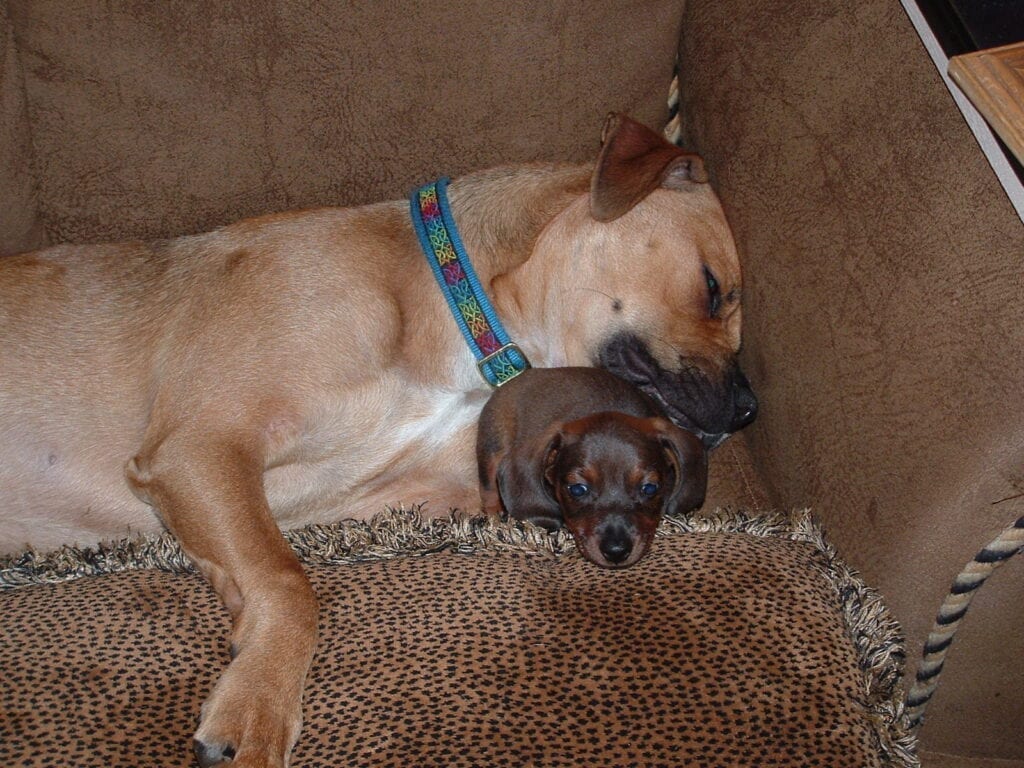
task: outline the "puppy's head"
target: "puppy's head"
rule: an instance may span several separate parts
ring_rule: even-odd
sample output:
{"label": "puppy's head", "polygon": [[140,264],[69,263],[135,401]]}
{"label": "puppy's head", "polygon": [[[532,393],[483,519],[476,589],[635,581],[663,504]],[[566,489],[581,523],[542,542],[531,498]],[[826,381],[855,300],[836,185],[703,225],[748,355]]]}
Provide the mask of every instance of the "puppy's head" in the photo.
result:
{"label": "puppy's head", "polygon": [[707,458],[699,439],[663,418],[638,418],[619,413],[602,413],[555,426],[537,443],[532,470],[535,480],[527,485],[502,484],[502,496],[511,515],[552,528],[561,523],[571,532],[583,556],[603,567],[620,568],[635,564],[647,553],[663,513],[687,512],[703,503],[706,486]]}
{"label": "puppy's head", "polygon": [[653,131],[622,115],[611,115],[606,124],[602,148],[593,171],[589,195],[567,210],[542,244],[550,249],[546,269],[544,316],[550,319],[549,335],[563,330],[554,365],[598,365],[633,383],[656,400],[675,423],[699,436],[708,449],[754,420],[758,402],[736,360],[741,338],[741,270],[735,244],[718,198],[711,189],[702,159],[677,147]]}

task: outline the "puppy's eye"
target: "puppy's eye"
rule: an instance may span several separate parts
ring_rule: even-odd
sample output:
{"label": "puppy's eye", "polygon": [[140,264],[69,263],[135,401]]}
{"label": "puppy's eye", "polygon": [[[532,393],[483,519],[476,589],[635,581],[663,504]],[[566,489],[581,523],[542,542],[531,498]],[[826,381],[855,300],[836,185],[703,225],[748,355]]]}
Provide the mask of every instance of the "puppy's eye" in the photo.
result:
{"label": "puppy's eye", "polygon": [[703,271],[707,288],[708,298],[708,315],[712,318],[716,318],[721,308],[722,303],[722,299],[720,286],[716,278],[709,268],[705,264]]}
{"label": "puppy's eye", "polygon": [[644,483],[640,488],[640,493],[645,496],[650,497],[654,496],[658,491],[658,485],[654,483]]}
{"label": "puppy's eye", "polygon": [[570,495],[575,498],[580,498],[586,495],[589,491],[588,486],[582,483],[575,483],[569,485],[567,489]]}

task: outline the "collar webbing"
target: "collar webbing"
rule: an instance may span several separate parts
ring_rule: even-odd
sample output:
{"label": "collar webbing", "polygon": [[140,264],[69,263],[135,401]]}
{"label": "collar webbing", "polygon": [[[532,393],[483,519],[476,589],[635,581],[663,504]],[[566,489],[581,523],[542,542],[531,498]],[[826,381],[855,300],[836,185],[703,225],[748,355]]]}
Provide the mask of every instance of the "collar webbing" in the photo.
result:
{"label": "collar webbing", "polygon": [[415,190],[410,199],[411,217],[421,246],[462,334],[477,360],[478,369],[489,384],[497,387],[518,375],[530,365],[519,347],[510,341],[480,283],[462,244],[452,216],[446,193],[449,179],[443,178]]}

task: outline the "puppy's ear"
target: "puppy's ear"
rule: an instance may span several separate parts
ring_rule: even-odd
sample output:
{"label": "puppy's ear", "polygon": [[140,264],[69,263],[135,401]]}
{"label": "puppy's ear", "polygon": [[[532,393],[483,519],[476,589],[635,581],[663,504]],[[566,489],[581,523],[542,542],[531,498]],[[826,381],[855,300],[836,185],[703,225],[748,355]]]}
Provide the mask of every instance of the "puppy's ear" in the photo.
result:
{"label": "puppy's ear", "polygon": [[603,222],[611,221],[623,215],[659,186],[681,189],[692,183],[705,183],[708,178],[702,159],[697,155],[683,151],[652,130],[624,115],[613,113],[607,118],[602,135],[603,144],[591,181],[590,210],[594,219]]}
{"label": "puppy's ear", "polygon": [[671,514],[680,514],[699,508],[704,502],[707,484],[707,454],[700,440],[694,435],[680,428],[663,418],[655,418],[653,425],[658,434],[667,458],[673,467],[675,475],[675,485],[666,503],[665,512]]}
{"label": "puppy's ear", "polygon": [[512,519],[527,520],[552,529],[560,527],[562,523],[562,515],[549,478],[562,442],[562,434],[558,425],[532,441],[513,447],[497,467],[496,482],[502,503]]}

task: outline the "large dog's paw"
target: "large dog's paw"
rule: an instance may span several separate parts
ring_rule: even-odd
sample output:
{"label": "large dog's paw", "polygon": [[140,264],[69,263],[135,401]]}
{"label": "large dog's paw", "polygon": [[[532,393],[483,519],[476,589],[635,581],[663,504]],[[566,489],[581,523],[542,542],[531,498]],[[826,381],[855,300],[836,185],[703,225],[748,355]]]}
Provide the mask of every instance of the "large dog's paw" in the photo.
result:
{"label": "large dog's paw", "polygon": [[234,660],[222,676],[202,709],[200,725],[194,737],[193,746],[200,768],[229,764],[233,768],[287,768],[289,756],[301,730],[301,687],[276,678],[273,669],[266,669],[263,664],[247,664],[244,654]]}

